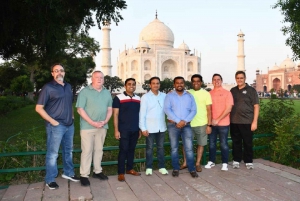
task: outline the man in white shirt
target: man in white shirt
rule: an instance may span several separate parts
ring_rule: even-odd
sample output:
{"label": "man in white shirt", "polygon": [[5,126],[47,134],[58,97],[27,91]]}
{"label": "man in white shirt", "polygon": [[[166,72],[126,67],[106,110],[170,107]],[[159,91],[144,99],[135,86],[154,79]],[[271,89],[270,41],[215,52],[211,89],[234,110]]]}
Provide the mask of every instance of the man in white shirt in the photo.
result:
{"label": "man in white shirt", "polygon": [[139,128],[141,129],[142,133],[146,138],[146,175],[152,175],[153,154],[154,138],[157,146],[157,154],[159,170],[160,174],[168,174],[168,172],[165,168],[164,149],[164,142],[166,127],[165,118],[165,114],[163,108],[164,101],[166,94],[159,91],[160,85],[160,77],[152,77],[149,81],[150,89],[152,89],[141,98],[141,103],[139,117]]}

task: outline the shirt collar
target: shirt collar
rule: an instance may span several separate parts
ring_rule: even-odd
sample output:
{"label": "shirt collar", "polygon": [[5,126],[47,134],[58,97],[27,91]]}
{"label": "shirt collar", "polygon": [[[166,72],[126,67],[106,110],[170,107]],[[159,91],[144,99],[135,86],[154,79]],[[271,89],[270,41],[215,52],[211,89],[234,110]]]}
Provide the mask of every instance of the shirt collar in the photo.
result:
{"label": "shirt collar", "polygon": [[125,90],[124,92],[123,92],[125,96],[134,97],[135,95],[133,92],[133,96],[128,95]]}
{"label": "shirt collar", "polygon": [[[155,95],[156,96],[150,89],[149,93],[152,95]],[[159,96],[161,92],[159,90],[157,96]]]}

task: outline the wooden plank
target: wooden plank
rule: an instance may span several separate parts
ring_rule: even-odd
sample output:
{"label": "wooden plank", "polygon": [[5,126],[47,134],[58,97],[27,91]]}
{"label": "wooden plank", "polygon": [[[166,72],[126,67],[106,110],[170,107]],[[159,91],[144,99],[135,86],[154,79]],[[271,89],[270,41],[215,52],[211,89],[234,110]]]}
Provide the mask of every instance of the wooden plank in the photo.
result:
{"label": "wooden plank", "polygon": [[22,185],[17,185],[9,186],[9,187],[6,191],[2,198],[2,200],[9,201],[23,201],[26,194],[27,188],[30,185],[26,184],[20,184]]}
{"label": "wooden plank", "polygon": [[69,186],[70,200],[73,201],[91,201],[93,197],[91,193],[91,188],[89,187],[83,187],[80,182],[75,182],[69,181]]}
{"label": "wooden plank", "polygon": [[255,162],[259,163],[279,169],[286,172],[293,174],[299,177],[300,177],[300,170],[287,166],[283,165],[277,163],[262,159],[255,159]]}
{"label": "wooden plank", "polygon": [[202,179],[219,189],[225,192],[231,196],[238,200],[246,200],[263,201],[264,199],[240,187],[239,184],[231,182],[220,175],[226,175],[231,174],[230,172],[234,170],[230,167],[228,171],[222,171],[220,170],[221,166],[217,165],[218,166],[211,168],[213,169],[203,169],[202,173],[200,174],[199,175],[199,179]]}
{"label": "wooden plank", "polygon": [[[218,188],[204,180],[199,178],[200,179],[194,179],[189,175],[191,174],[181,174],[180,177],[182,180],[189,184],[195,189],[199,192],[207,197],[211,200],[216,200],[229,201],[236,200],[236,199],[228,194],[224,191]],[[201,172],[197,174],[199,175],[204,174],[206,173]]]}
{"label": "wooden plank", "polygon": [[145,182],[141,176],[126,175],[126,181],[138,199],[138,200],[143,201],[162,201],[162,198],[158,196],[154,190]]}
{"label": "wooden plank", "polygon": [[[126,181],[124,182],[119,182],[117,178],[118,178],[117,174],[116,176],[110,176],[108,182],[111,187],[112,190],[115,196],[118,201],[138,201],[138,200],[133,191],[131,190]],[[124,178],[127,179],[127,176]]]}
{"label": "wooden plank", "polygon": [[[91,189],[93,196],[93,201],[116,201],[116,198],[110,186],[108,181],[102,181],[98,179],[92,178],[90,178],[91,185]],[[109,177],[109,180],[113,178]]]}
{"label": "wooden plank", "polygon": [[294,192],[289,189],[283,188],[275,183],[273,183],[269,181],[265,178],[263,177],[259,177],[254,174],[255,171],[259,171],[259,168],[257,168],[250,171],[245,169],[246,170],[236,170],[235,173],[243,172],[248,171],[246,172],[251,172],[251,175],[247,177],[248,182],[255,183],[259,184],[260,188],[262,188],[266,190],[270,196],[270,199],[275,200],[273,199],[284,200],[299,200],[299,194]]}
{"label": "wooden plank", "polygon": [[[141,176],[146,183],[151,187],[153,191],[155,191],[158,196],[163,200],[168,201],[182,201],[184,200],[181,196],[174,192],[172,188],[159,177],[158,174],[161,174],[157,171],[153,171],[153,175],[149,176],[146,176],[143,172]],[[170,175],[168,175],[161,175],[167,177]],[[170,170],[169,173],[170,174]]]}
{"label": "wooden plank", "polygon": [[27,192],[25,197],[24,200],[25,201],[41,200],[43,195],[44,186],[44,182],[40,182],[38,183],[30,184],[27,189]]}
{"label": "wooden plank", "polygon": [[0,189],[0,200],[1,200],[5,193],[7,189]]}
{"label": "wooden plank", "polygon": [[[196,190],[191,186],[181,179],[182,175],[185,174],[190,174],[185,172],[187,171],[180,171],[179,177],[173,177],[171,174],[167,176],[165,175],[158,174],[159,177],[163,180],[178,194],[185,200],[193,201],[196,200],[208,200],[208,198]],[[194,180],[200,179],[198,178],[191,178]],[[170,173],[172,172],[171,170]],[[186,173],[181,173],[184,172]]]}
{"label": "wooden plank", "polygon": [[[259,196],[265,200],[271,200],[275,201],[276,200],[281,201],[282,199],[283,198],[273,192],[266,190],[265,186],[262,186],[259,182],[251,180],[251,171],[253,170],[247,170],[246,167],[240,165],[240,169],[232,169],[222,174],[222,173],[216,174],[231,182],[250,192],[255,195]],[[248,172],[240,172],[244,170]]]}
{"label": "wooden plank", "polygon": [[45,186],[44,190],[45,189],[43,197],[43,201],[65,201],[69,200],[69,185],[68,183],[69,181],[60,177],[59,177],[55,179],[57,180],[56,181],[59,186],[59,188],[54,190],[50,190],[47,186]]}

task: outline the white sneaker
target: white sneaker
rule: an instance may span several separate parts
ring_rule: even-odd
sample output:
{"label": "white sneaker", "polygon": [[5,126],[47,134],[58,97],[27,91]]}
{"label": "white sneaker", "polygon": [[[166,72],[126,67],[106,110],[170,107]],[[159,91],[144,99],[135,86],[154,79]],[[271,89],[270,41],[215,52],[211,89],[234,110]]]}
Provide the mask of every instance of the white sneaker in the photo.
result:
{"label": "white sneaker", "polygon": [[238,169],[239,167],[239,162],[233,161],[233,169]]}
{"label": "white sneaker", "polygon": [[204,166],[206,167],[204,168],[209,169],[215,166],[215,163],[214,163],[210,161],[207,163],[208,164]]}
{"label": "white sneaker", "polygon": [[221,170],[224,171],[228,171],[228,167],[227,163],[223,163],[222,166]]}
{"label": "white sneaker", "polygon": [[162,175],[168,175],[168,171],[164,168],[160,168],[159,171]]}
{"label": "white sneaker", "polygon": [[151,168],[147,168],[146,171],[146,173],[144,174],[148,175],[152,175],[152,169]]}
{"label": "white sneaker", "polygon": [[254,168],[253,163],[246,163],[247,170],[248,169],[253,169]]}

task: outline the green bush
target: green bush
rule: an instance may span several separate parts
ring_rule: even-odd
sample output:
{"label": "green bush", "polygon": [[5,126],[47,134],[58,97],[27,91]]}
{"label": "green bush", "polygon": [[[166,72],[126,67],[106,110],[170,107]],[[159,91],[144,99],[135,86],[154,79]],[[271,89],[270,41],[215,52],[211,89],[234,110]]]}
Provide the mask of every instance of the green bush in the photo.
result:
{"label": "green bush", "polygon": [[34,104],[34,102],[28,99],[28,98],[12,96],[0,96],[0,115],[4,115],[11,111],[18,109],[27,105]]}

